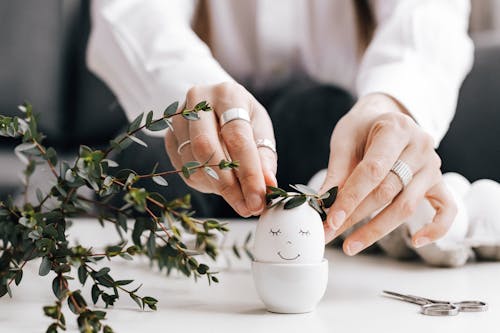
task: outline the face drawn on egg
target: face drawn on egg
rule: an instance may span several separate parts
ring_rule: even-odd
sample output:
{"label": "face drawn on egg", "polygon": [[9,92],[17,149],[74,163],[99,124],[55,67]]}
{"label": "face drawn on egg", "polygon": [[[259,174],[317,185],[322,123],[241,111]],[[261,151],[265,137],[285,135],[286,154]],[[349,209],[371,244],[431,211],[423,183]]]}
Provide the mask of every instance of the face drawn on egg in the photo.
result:
{"label": "face drawn on egg", "polygon": [[277,206],[265,211],[261,216],[257,225],[255,236],[254,251],[255,260],[261,262],[288,263],[292,264],[297,263],[305,264],[310,263],[319,263],[323,260],[325,242],[323,225],[320,217],[318,213],[306,203],[298,207],[288,210],[284,210],[282,206]]}

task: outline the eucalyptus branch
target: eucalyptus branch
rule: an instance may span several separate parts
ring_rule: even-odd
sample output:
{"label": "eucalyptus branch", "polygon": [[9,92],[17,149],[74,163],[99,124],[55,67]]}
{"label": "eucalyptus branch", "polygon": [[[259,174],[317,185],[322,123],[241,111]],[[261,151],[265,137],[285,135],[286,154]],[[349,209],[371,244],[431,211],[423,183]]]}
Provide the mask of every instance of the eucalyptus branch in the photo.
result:
{"label": "eucalyptus branch", "polygon": [[306,202],[319,213],[324,222],[326,219],[327,215],[325,210],[332,206],[337,196],[338,187],[336,186],[328,190],[326,193],[320,194],[315,190],[305,185],[300,184],[290,185],[296,192],[288,192],[280,188],[271,186],[267,186],[266,203],[267,208],[271,208],[277,205],[283,204],[283,209],[291,209],[301,205]]}
{"label": "eucalyptus branch", "polygon": [[[91,297],[94,304],[100,299],[107,307],[113,305],[120,296],[117,290],[128,294],[143,310],[145,306],[156,310],[157,300],[149,296],[139,297],[136,293],[139,288],[132,290],[124,288],[134,280],[114,280],[110,274],[110,267],[102,267],[102,259],[114,260],[117,256],[130,261],[137,255],[146,256],[168,275],[173,269],[195,279],[205,275],[209,283],[219,281],[207,265],[199,262],[193,257],[194,253],[206,254],[215,259],[219,250],[214,242],[215,232],[227,232],[227,226],[215,220],[202,220],[194,218],[189,195],[169,200],[158,194],[136,186],[140,179],[150,179],[160,185],[169,186],[164,176],[180,174],[187,179],[196,172],[203,172],[215,179],[219,179],[215,167],[221,170],[238,168],[238,162],[221,160],[218,164],[210,163],[212,156],[206,162],[190,161],[177,170],[156,172],[156,166],[150,174],[139,175],[133,170],[123,169],[116,171],[117,163],[107,158],[112,150],[120,151],[135,143],[148,146],[134,135],[144,129],[156,131],[171,127],[170,117],[181,116],[190,121],[198,121],[200,111],[209,112],[212,108],[205,102],[201,102],[191,109],[178,110],[178,103],[170,104],[159,119],[153,119],[153,112],[139,115],[129,126],[127,131],[110,142],[110,147],[104,150],[98,150],[82,145],[74,162],[58,161],[55,149],[43,145],[44,136],[37,129],[38,117],[34,114],[31,105],[26,103],[18,108],[25,114],[21,117],[9,117],[0,115],[0,136],[18,138],[23,141],[15,149],[15,153],[25,164],[25,204],[21,207],[16,206],[12,197],[0,202],[0,237],[3,245],[0,249],[0,297],[13,294],[10,286],[14,281],[17,286],[21,284],[25,265],[30,261],[40,258],[39,275],[45,276],[54,271],[52,290],[56,298],[53,304],[43,308],[45,315],[54,320],[46,331],[52,333],[66,329],[66,321],[62,309],[65,303],[76,316],[80,331],[110,333],[113,329],[101,323],[105,318],[106,312],[91,309],[80,290],[69,290],[68,279],[72,279],[75,272],[82,286],[90,275],[93,282]],[[95,217],[102,224],[106,221],[114,224],[122,240],[120,244],[106,246],[105,251],[94,252],[91,247],[69,244],[68,237],[69,219],[77,216]],[[27,194],[30,186],[30,177],[41,162],[47,163],[57,182],[44,194],[37,188],[36,193],[38,204],[29,203]],[[188,250],[182,238],[184,232],[196,235],[196,249]],[[124,205],[120,208],[109,204],[109,199],[118,194],[123,194]],[[83,187],[93,190],[94,197],[88,198],[77,193]],[[127,242],[121,234],[130,230],[133,244],[125,248]],[[49,199],[55,203],[49,207],[45,204]]]}

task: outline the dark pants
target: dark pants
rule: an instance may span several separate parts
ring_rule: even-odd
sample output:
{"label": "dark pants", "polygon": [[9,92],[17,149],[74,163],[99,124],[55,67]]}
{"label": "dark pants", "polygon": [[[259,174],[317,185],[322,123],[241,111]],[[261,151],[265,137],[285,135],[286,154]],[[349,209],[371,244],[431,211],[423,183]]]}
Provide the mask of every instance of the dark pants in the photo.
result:
{"label": "dark pants", "polygon": [[[337,122],[352,106],[355,101],[353,97],[341,89],[330,86],[300,83],[294,86],[264,94],[257,94],[271,116],[274,126],[279,157],[277,178],[280,186],[287,188],[288,184],[305,183],[319,170],[327,167],[329,152],[329,143],[331,134]],[[439,150],[443,163],[443,172],[458,171],[470,180],[485,178],[500,180],[500,162],[498,158],[491,160],[491,154],[500,152],[500,141],[489,140],[498,133],[491,128],[486,134],[483,129],[486,124],[498,128],[500,117],[496,114],[497,120],[484,117],[474,117],[475,121],[470,121],[470,115],[458,114]],[[201,194],[185,185],[180,176],[171,176],[168,187],[161,187],[147,180],[142,184],[151,191],[157,191],[163,194],[167,199],[191,193],[193,206],[199,216],[235,217],[235,214],[222,198],[215,195]],[[136,145],[128,149],[116,158],[122,168],[130,168],[143,173],[150,172],[156,162],[160,163],[159,170],[168,170],[173,168],[166,155],[162,139],[141,136],[149,145],[149,150]]]}

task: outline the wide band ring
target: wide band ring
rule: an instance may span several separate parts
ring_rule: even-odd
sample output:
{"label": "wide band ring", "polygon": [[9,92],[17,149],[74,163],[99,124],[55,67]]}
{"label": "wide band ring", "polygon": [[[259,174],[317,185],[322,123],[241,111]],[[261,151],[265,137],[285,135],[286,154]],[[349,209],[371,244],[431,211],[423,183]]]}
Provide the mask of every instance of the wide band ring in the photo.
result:
{"label": "wide band ring", "polygon": [[250,117],[249,113],[246,109],[242,108],[230,108],[221,114],[220,119],[220,126],[222,127],[228,123],[235,120],[243,120],[249,123],[250,123]]}
{"label": "wide band ring", "polygon": [[177,151],[180,156],[181,154],[181,152],[184,147],[190,144],[191,144],[191,140],[187,140],[183,142],[178,146]]}
{"label": "wide band ring", "polygon": [[265,139],[258,139],[255,141],[257,148],[263,147],[264,148],[270,149],[273,153],[277,154],[276,147],[273,141],[269,139],[263,138]]}
{"label": "wide band ring", "polygon": [[397,160],[394,164],[390,171],[397,175],[400,180],[402,183],[404,188],[410,183],[413,177],[413,174],[409,166],[404,162],[400,160]]}

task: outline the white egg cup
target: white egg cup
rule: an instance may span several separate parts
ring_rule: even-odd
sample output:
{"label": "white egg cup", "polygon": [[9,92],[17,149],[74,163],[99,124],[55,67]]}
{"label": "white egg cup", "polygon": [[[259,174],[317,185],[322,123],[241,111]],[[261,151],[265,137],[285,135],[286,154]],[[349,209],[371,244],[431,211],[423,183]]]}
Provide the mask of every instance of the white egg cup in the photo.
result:
{"label": "white egg cup", "polygon": [[255,234],[254,252],[255,260],[252,264],[253,277],[257,292],[269,312],[280,313],[304,313],[313,311],[325,293],[328,281],[328,261],[323,258],[325,242],[323,224],[319,215],[307,202],[300,206],[287,210],[283,209],[283,203],[265,211],[260,217]]}
{"label": "white egg cup", "polygon": [[320,301],[325,293],[328,281],[328,261],[325,258],[320,264],[298,264],[266,263],[255,261],[252,264],[252,269],[254,281],[258,294],[269,312],[282,313],[288,314],[312,312]]}

